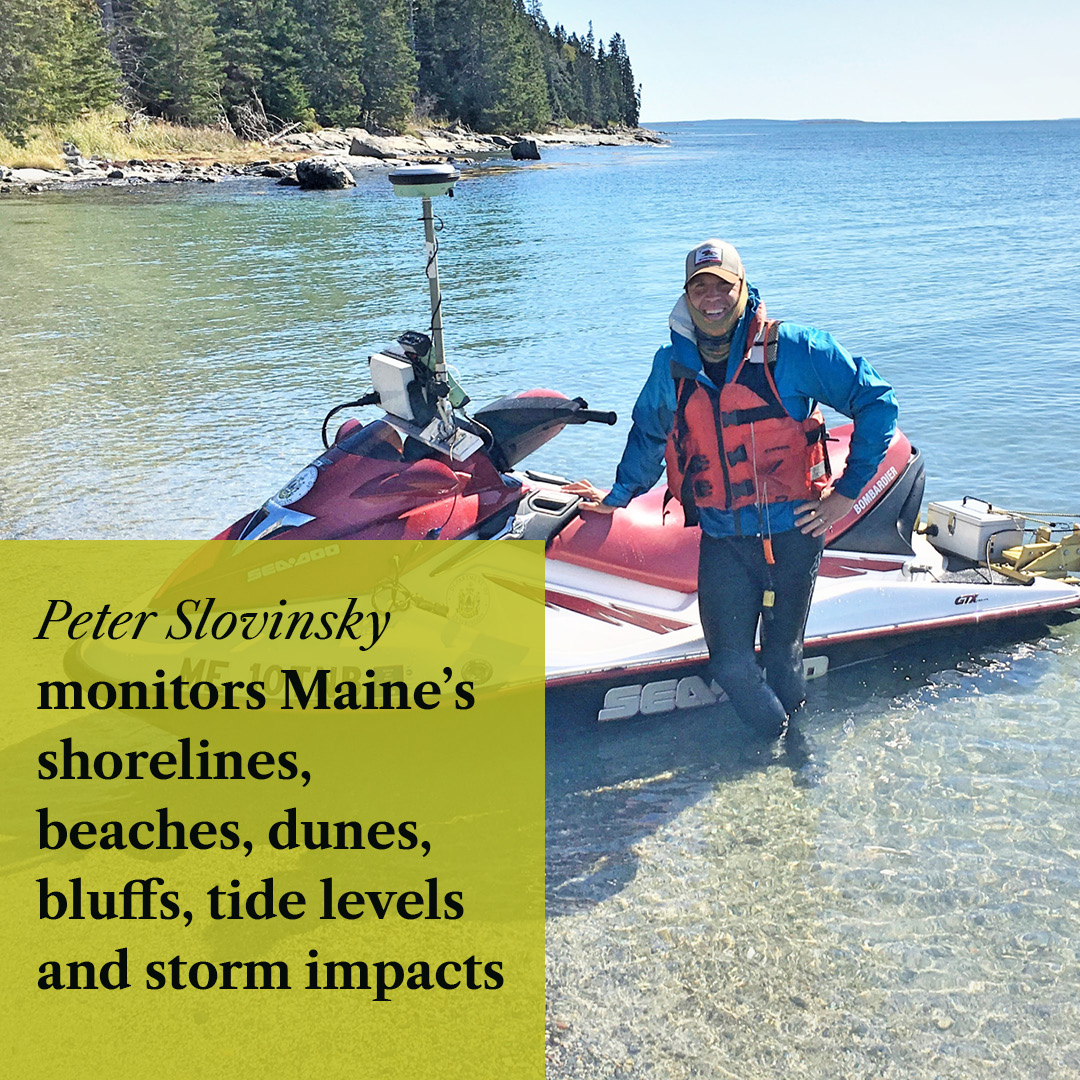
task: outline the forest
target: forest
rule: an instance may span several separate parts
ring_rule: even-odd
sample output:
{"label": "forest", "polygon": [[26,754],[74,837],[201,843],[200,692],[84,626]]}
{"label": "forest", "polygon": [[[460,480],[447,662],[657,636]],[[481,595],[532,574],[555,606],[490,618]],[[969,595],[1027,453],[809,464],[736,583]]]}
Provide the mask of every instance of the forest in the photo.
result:
{"label": "forest", "polygon": [[362,126],[374,132],[401,132],[409,123],[458,122],[482,133],[539,130],[552,123],[600,126],[638,124],[640,100],[625,42],[617,32],[606,42],[594,38],[591,22],[584,36],[547,23],[538,0],[241,0],[0,0],[0,134],[17,141],[36,126],[61,124],[91,110],[121,105],[132,112],[187,125],[217,125],[245,139],[263,139],[287,127]]}

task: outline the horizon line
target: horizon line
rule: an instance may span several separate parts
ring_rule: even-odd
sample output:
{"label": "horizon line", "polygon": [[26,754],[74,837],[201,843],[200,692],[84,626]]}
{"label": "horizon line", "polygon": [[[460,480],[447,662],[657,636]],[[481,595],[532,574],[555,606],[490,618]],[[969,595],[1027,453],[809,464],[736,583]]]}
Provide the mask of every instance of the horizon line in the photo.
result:
{"label": "horizon line", "polygon": [[1064,117],[1007,118],[953,119],[949,118],[912,120],[866,120],[857,118],[831,117],[780,118],[770,117],[743,117],[652,120],[641,119],[638,124],[645,126],[660,124],[690,123],[791,123],[880,124],[983,123],[1044,123],[1075,122],[1080,120],[1080,116]]}

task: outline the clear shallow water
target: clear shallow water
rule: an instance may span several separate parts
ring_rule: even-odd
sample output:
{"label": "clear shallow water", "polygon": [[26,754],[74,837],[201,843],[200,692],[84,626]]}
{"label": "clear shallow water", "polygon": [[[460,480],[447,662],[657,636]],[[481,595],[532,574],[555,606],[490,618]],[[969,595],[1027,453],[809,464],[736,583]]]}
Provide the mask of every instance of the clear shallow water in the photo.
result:
{"label": "clear shallow water", "polygon": [[[744,748],[723,713],[584,733],[553,733],[549,743],[549,1070],[552,1076],[1071,1077],[1080,1072],[1077,747],[1080,623],[1015,642],[971,642],[835,675],[815,686],[801,753],[784,759]],[[568,431],[533,460],[540,467],[609,482],[636,394],[677,293],[684,250],[708,234],[735,240],[773,313],[829,328],[898,386],[902,426],[927,455],[929,498],[973,493],[1019,509],[1080,511],[1075,445],[1080,406],[1080,122],[940,125],[671,124],[672,146],[548,151],[541,166],[478,169],[440,209],[448,350],[477,403],[521,386],[550,385],[621,413],[619,429]],[[325,409],[363,391],[366,354],[408,326],[426,326],[421,235],[415,212],[376,174],[344,194],[302,194],[267,182],[99,191],[0,200],[0,322],[2,341],[0,535],[29,538],[208,536],[256,505],[314,455]]]}

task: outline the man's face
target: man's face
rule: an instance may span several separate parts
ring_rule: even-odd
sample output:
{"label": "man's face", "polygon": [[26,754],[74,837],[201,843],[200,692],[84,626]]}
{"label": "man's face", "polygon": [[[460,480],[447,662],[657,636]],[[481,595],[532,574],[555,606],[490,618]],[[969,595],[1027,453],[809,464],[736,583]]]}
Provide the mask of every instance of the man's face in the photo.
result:
{"label": "man's face", "polygon": [[688,302],[710,321],[720,321],[737,306],[741,287],[741,281],[730,283],[712,273],[704,272],[692,277],[686,287]]}

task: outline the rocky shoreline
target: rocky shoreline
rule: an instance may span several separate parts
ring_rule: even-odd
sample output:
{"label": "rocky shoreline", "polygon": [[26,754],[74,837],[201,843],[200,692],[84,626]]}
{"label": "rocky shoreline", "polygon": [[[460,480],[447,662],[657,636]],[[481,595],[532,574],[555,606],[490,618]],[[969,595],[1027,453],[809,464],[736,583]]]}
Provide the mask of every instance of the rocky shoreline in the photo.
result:
{"label": "rocky shoreline", "polygon": [[[515,136],[478,134],[459,126],[449,129],[419,130],[415,135],[393,136],[374,134],[360,128],[334,129],[287,134],[260,146],[267,152],[265,158],[244,164],[155,159],[116,161],[94,156],[84,157],[77,146],[63,145],[66,166],[63,170],[0,167],[0,194],[79,189],[88,186],[136,186],[149,183],[214,182],[235,178],[254,177],[274,178],[285,185],[323,187],[350,187],[355,173],[372,168],[448,162],[462,165],[492,159],[539,160],[545,146],[594,146],[667,145],[659,133],[643,128],[565,129]],[[304,163],[311,162],[310,176],[338,177],[336,181],[306,183]],[[296,179],[299,164],[301,180]]]}

